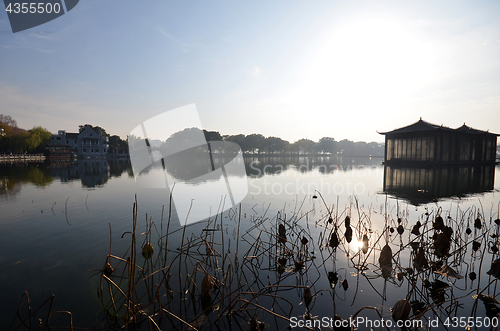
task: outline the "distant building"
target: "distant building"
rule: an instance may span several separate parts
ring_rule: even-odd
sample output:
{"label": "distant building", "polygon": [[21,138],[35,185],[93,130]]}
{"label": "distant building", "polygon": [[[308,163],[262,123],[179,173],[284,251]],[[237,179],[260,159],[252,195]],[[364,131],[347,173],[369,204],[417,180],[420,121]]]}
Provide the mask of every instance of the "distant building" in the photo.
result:
{"label": "distant building", "polygon": [[421,119],[417,122],[405,127],[386,132],[379,133],[385,136],[385,165],[392,165],[426,166],[441,165],[470,165],[495,164],[496,154],[497,134],[479,130],[464,125],[456,129],[450,128],[429,123]]}
{"label": "distant building", "polygon": [[90,157],[106,157],[108,150],[108,138],[105,136],[98,130],[99,132],[94,131],[91,127],[87,126],[79,133],[68,133],[63,130],[59,130],[57,135],[52,135],[50,139],[49,146],[47,147],[49,154],[52,158],[66,157],[70,154],[85,158]]}

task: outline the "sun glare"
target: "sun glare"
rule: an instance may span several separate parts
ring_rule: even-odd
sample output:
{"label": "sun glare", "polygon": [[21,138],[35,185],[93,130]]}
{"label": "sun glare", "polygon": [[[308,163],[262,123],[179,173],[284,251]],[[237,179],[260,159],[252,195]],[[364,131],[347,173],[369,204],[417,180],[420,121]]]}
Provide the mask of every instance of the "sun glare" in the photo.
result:
{"label": "sun glare", "polygon": [[429,46],[407,30],[404,24],[386,19],[366,19],[351,22],[335,28],[325,37],[320,50],[315,54],[314,61],[310,69],[307,81],[304,85],[303,96],[308,104],[315,103],[319,107],[329,104],[331,108],[346,111],[373,111],[386,108],[399,102],[425,82],[429,77],[431,50]]}

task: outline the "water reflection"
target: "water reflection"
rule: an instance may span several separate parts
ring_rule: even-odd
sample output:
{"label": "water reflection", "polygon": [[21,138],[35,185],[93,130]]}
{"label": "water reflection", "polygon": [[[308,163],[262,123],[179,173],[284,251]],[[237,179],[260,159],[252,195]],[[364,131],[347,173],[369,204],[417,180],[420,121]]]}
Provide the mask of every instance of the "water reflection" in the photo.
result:
{"label": "water reflection", "polygon": [[[63,162],[28,164],[8,164],[0,165],[0,196],[15,195],[19,190],[19,183],[31,183],[39,187],[45,187],[51,184],[54,179],[59,179],[63,183],[80,180],[83,187],[92,188],[105,185],[111,177],[119,177],[125,173],[133,179],[132,168],[128,159],[84,159],[73,162]],[[278,175],[286,170],[293,169],[301,173],[305,173],[317,170],[320,174],[329,174],[339,171],[346,172],[368,166],[376,166],[380,164],[380,158],[357,158],[325,157],[245,157],[244,162],[247,177],[258,178],[268,175]],[[186,162],[179,163],[176,158],[170,158],[164,162],[171,176],[181,179],[187,180],[208,172],[212,167],[210,163]],[[214,168],[219,168],[230,161],[235,156],[222,153],[213,153],[212,161]],[[153,167],[144,170],[143,175],[147,174]],[[155,166],[161,167],[160,163]]]}
{"label": "water reflection", "polygon": [[458,167],[433,167],[429,168],[411,167],[404,167],[384,166],[384,192],[391,194],[404,199],[415,205],[425,204],[431,202],[450,197],[463,197],[467,195],[493,191],[494,186],[495,166]]}
{"label": "water reflection", "polygon": [[52,163],[47,166],[51,175],[55,178],[59,178],[63,182],[69,182],[75,180],[80,180],[83,187],[92,188],[105,185],[110,177],[118,177],[125,172],[130,172],[130,162],[125,159],[119,159],[111,160],[95,158],[83,159],[76,162],[62,163]]}
{"label": "water reflection", "polygon": [[365,167],[373,167],[381,165],[381,158],[362,157],[356,158],[349,158],[333,156],[317,157],[302,157],[298,156],[286,157],[281,156],[275,157],[276,156],[261,157],[245,157],[245,165],[247,176],[254,178],[259,178],[268,175],[278,175],[286,170],[293,169],[303,174],[312,171],[317,171],[322,174],[331,174],[337,171],[341,171],[346,172]]}
{"label": "water reflection", "polygon": [[75,181],[81,181],[83,187],[92,188],[105,185],[110,177],[119,177],[125,172],[132,177],[130,162],[125,159],[120,159],[109,161],[105,159],[85,159],[74,162],[43,163],[23,164],[8,164],[0,165],[0,196],[4,198],[13,197],[17,195],[20,191],[22,184],[31,183],[38,187],[43,188],[48,186],[53,183],[54,179],[58,179],[64,183]]}
{"label": "water reflection", "polygon": [[[273,156],[247,157],[243,160],[245,168],[246,176],[253,178],[260,178],[266,175],[278,175],[287,170],[294,170],[302,174],[309,172],[316,171],[325,175],[334,173],[337,171],[347,172],[366,167],[375,167],[381,164],[381,158],[345,158],[332,156],[320,157],[303,157],[295,156],[291,157]],[[212,167],[210,162],[212,161],[216,169],[221,167],[233,159],[234,155],[226,153],[212,153],[212,159],[203,160],[190,150],[181,158],[165,158],[165,165],[169,174],[177,179],[188,180],[197,177],[210,171]],[[144,172],[151,170],[147,169]]]}
{"label": "water reflection", "polygon": [[0,165],[0,199],[7,199],[15,196],[20,192],[21,184],[26,183],[31,183],[38,187],[45,187],[49,185],[53,182],[53,178],[47,170],[45,165],[36,163],[38,164],[28,164],[16,165],[8,164]]}

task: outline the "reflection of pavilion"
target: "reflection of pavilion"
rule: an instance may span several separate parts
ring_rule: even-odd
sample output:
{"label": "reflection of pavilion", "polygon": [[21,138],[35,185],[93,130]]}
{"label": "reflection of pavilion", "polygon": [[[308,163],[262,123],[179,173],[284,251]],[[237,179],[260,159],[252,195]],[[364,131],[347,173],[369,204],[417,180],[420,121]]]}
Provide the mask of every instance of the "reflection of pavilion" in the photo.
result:
{"label": "reflection of pavilion", "polygon": [[415,205],[423,204],[447,197],[459,197],[471,194],[486,192],[494,190],[494,181],[495,169],[494,165],[484,166],[423,167],[401,167],[386,165],[384,168],[384,192],[406,200]]}
{"label": "reflection of pavilion", "polygon": [[450,128],[429,123],[421,119],[415,123],[402,128],[382,133],[385,137],[385,147],[384,192],[404,198],[413,204],[421,204],[447,197],[457,197],[494,190],[495,158],[497,135],[488,131],[481,131],[464,125],[456,129]]}

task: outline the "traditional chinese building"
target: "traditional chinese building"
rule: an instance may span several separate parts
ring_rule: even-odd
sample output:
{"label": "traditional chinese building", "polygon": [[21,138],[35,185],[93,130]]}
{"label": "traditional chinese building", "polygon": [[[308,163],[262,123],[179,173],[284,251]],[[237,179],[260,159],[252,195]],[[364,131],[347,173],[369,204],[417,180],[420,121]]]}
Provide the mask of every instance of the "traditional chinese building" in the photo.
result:
{"label": "traditional chinese building", "polygon": [[497,134],[479,130],[464,125],[456,129],[450,128],[429,123],[420,119],[419,121],[411,125],[380,134],[385,135],[385,165],[392,165],[430,166],[441,165],[474,165],[495,164],[497,138]]}

